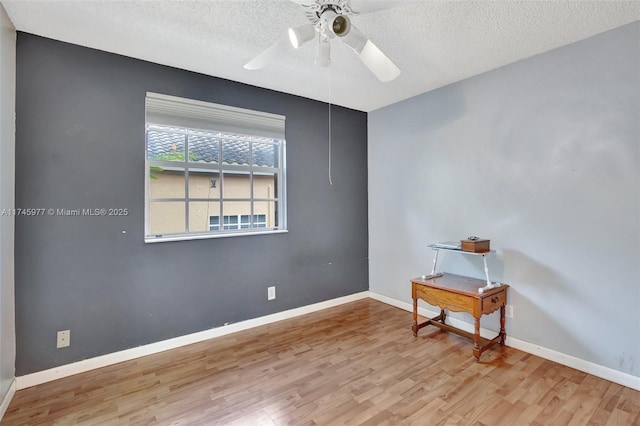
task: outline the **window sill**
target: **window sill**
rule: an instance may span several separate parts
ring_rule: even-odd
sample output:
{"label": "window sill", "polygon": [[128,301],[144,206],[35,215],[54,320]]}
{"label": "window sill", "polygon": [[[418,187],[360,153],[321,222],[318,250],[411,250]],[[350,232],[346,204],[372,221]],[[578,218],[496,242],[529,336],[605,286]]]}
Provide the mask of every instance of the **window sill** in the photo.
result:
{"label": "window sill", "polygon": [[153,243],[177,241],[183,241],[207,239],[212,239],[247,236],[277,234],[288,233],[288,230],[270,230],[268,231],[263,231],[241,232],[236,233],[214,234],[204,234],[184,235],[180,235],[161,237],[145,237],[144,243]]}

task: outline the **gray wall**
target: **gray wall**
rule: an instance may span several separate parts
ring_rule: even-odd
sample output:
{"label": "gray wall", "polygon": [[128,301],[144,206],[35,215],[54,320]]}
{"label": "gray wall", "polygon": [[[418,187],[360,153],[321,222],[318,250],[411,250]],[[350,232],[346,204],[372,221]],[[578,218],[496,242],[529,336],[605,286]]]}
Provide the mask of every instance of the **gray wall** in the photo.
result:
{"label": "gray wall", "polygon": [[[426,247],[429,242],[465,238],[470,235],[489,238],[498,255],[490,263],[491,278],[511,284],[509,303],[514,306],[514,318],[506,321],[509,336],[636,376],[640,373],[640,23],[635,23],[504,67],[376,111],[369,114],[369,156],[370,290],[406,302],[410,301],[409,279],[431,270],[432,251]],[[450,253],[442,258],[442,270],[481,278],[481,261]],[[485,322],[489,328],[498,327],[495,318]]]}
{"label": "gray wall", "polygon": [[[14,205],[15,116],[15,89],[16,33],[2,6],[0,4],[0,209],[12,209]],[[14,378],[16,348],[14,303],[14,217],[3,215],[0,219],[0,403],[4,398]]]}
{"label": "gray wall", "polygon": [[[328,106],[323,103],[41,38],[18,32],[17,63],[16,204],[22,207],[49,208],[129,208],[128,217],[18,217],[16,224],[16,290],[17,376],[100,355],[367,290],[368,286],[366,113],[336,107],[332,109],[333,141],[333,186],[329,186],[327,172]],[[144,102],[146,90],[161,93],[286,115],[289,233],[283,234],[150,244],[144,244]],[[71,347],[56,350],[56,330],[71,329]],[[267,302],[267,286],[277,285],[277,300]]]}

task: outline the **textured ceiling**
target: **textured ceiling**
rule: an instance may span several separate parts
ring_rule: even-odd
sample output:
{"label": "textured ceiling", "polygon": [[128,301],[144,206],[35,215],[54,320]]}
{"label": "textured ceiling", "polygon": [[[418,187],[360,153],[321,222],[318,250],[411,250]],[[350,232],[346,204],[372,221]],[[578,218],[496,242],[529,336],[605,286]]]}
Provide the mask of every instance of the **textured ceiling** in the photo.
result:
{"label": "textured ceiling", "polygon": [[357,57],[337,40],[332,41],[332,64],[328,69],[314,65],[315,45],[311,42],[297,50],[291,48],[262,70],[250,71],[243,69],[244,63],[286,35],[286,28],[307,23],[302,8],[291,1],[246,1],[240,0],[196,1],[65,1],[1,0],[17,30],[171,66],[325,101],[363,111],[370,111],[448,84],[623,25],[640,19],[640,1],[399,1],[394,8],[353,17],[352,22],[392,59],[402,70],[400,77],[390,83],[380,83],[360,62]]}

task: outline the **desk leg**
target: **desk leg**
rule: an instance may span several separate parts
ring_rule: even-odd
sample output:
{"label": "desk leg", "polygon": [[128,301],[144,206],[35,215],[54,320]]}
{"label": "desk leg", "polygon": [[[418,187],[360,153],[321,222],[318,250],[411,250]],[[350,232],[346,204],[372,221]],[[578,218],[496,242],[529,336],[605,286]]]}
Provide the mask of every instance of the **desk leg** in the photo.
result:
{"label": "desk leg", "polygon": [[481,353],[480,342],[480,318],[475,318],[474,331],[474,339],[473,354],[476,359],[476,361],[479,361]]}
{"label": "desk leg", "polygon": [[414,297],[413,302],[413,322],[412,329],[414,337],[417,337],[418,333],[418,299]]}
{"label": "desk leg", "polygon": [[441,323],[445,325],[446,315],[447,317],[446,312],[444,309],[441,309],[441,313],[440,315],[441,319]]}
{"label": "desk leg", "polygon": [[505,326],[505,305],[503,304],[500,308],[500,334],[501,336],[500,343],[503,347],[504,346],[506,337]]}

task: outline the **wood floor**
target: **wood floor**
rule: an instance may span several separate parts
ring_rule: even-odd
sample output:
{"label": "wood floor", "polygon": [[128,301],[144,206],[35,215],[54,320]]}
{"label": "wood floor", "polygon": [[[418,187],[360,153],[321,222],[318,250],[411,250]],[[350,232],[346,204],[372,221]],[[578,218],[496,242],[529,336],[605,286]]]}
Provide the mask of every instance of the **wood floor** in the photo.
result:
{"label": "wood floor", "polygon": [[343,424],[388,425],[640,425],[640,392],[592,376],[507,347],[498,347],[485,352],[479,363],[472,358],[470,340],[435,329],[423,329],[417,339],[412,336],[410,313],[370,299],[365,300],[104,368],[18,391],[0,425],[98,424],[111,425],[338,425]]}

